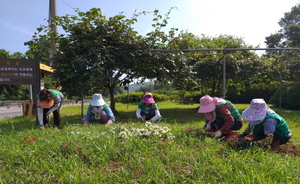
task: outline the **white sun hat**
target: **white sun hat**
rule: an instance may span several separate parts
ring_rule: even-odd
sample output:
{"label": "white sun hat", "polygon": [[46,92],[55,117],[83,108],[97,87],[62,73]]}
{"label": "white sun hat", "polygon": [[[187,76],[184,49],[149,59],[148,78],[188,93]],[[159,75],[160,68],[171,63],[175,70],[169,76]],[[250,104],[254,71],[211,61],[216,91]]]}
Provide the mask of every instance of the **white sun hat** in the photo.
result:
{"label": "white sun hat", "polygon": [[102,106],[106,103],[105,102],[103,99],[101,94],[94,94],[92,97],[92,99],[90,103],[92,106]]}

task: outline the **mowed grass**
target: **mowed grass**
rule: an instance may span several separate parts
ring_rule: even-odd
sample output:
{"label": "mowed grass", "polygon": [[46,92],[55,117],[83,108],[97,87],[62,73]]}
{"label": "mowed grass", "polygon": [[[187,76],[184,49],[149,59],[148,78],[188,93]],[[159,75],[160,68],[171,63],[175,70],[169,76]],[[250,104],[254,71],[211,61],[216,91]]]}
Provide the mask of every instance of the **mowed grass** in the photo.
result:
{"label": "mowed grass", "polygon": [[[294,156],[274,153],[264,148],[255,147],[239,150],[233,149],[219,140],[205,136],[202,127],[204,123],[204,115],[196,113],[200,104],[188,105],[182,105],[172,102],[160,102],[159,107],[163,118],[163,122],[153,123],[138,122],[135,117],[136,104],[125,104],[117,103],[116,107],[120,114],[116,118],[117,122],[109,126],[101,125],[76,125],[81,123],[81,106],[72,106],[64,107],[61,111],[62,128],[58,129],[50,127],[41,129],[35,125],[35,117],[23,117],[7,118],[0,121],[0,183],[131,183],[152,183],[233,183],[300,183],[300,158]],[[299,147],[300,117],[300,112],[282,109],[273,109],[286,119],[293,133],[293,137],[290,143]],[[248,107],[248,104],[235,104],[241,112]],[[243,131],[247,123],[243,127],[239,132]],[[83,109],[85,114],[87,104]]]}

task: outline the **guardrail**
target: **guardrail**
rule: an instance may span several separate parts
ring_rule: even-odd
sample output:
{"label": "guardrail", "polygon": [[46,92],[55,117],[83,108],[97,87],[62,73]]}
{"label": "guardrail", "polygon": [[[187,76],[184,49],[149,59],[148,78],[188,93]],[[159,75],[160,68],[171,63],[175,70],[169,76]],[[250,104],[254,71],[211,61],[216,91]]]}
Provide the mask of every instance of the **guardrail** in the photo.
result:
{"label": "guardrail", "polygon": [[[22,104],[27,103],[29,103],[29,100],[10,100],[8,101],[0,101],[0,108],[6,108],[8,109],[12,107],[22,108]],[[76,100],[66,99],[63,101],[63,105],[79,105],[81,104],[81,100]],[[85,99],[84,98],[83,103],[86,104],[90,103],[90,99]]]}

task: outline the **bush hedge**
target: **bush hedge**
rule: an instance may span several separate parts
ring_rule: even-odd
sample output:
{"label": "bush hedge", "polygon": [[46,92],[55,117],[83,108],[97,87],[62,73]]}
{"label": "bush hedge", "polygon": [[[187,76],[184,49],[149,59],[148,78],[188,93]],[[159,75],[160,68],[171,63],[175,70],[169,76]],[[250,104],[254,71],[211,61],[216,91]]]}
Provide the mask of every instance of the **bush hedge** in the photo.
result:
{"label": "bush hedge", "polygon": [[226,95],[226,99],[227,99],[234,103],[239,103],[241,104],[250,103],[252,99],[257,98],[262,98],[268,103],[270,103],[270,98],[273,96],[280,86],[276,83],[266,84],[260,83],[262,84],[252,84],[250,88],[247,90],[245,90],[240,92],[239,93],[237,89],[233,87],[229,87]]}
{"label": "bush hedge", "polygon": [[[116,96],[115,99],[116,102],[125,103],[137,103],[141,100],[145,93],[141,92],[134,92],[130,93],[122,94]],[[170,98],[166,95],[162,94],[152,93],[153,97],[156,102],[165,101],[169,100]]]}
{"label": "bush hedge", "polygon": [[[270,84],[252,84],[248,90],[238,92],[238,90],[234,87],[228,87],[226,95],[226,99],[230,100],[233,103],[245,104],[249,104],[253,98],[263,98],[268,104],[272,104],[277,107],[281,106],[282,108],[293,109],[300,109],[300,83],[287,83],[283,85],[278,83],[272,83]],[[171,101],[178,102],[183,100],[187,100],[195,103],[199,103],[199,99],[206,94],[204,94],[199,91],[191,91],[177,90],[167,91],[157,90],[152,93],[156,102],[171,100]],[[115,98],[116,102],[127,103],[139,103],[144,94],[143,92],[131,92],[133,93],[117,95]]]}
{"label": "bush hedge", "polygon": [[299,110],[300,108],[300,84],[298,83],[286,83],[281,86],[271,98],[270,101],[273,104],[277,107],[280,107],[288,109]]}

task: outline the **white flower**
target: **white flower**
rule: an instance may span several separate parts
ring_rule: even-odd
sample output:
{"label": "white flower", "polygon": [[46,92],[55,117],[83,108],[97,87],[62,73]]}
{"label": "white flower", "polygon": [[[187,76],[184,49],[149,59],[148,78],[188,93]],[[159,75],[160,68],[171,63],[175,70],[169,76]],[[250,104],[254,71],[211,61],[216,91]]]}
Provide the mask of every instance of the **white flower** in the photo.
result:
{"label": "white flower", "polygon": [[119,133],[119,137],[127,138],[128,137],[126,132],[124,131],[123,131]]}
{"label": "white flower", "polygon": [[170,133],[171,129],[167,127],[163,127],[156,125],[152,125],[151,122],[149,122],[147,121],[144,128],[131,128],[130,130],[128,129],[123,125],[118,129],[116,128],[110,130],[111,133],[116,134],[114,133],[118,130],[120,131],[119,136],[121,138],[127,138],[132,136],[137,137],[151,137],[155,136],[160,137],[161,140],[166,139],[173,139],[175,136],[172,135],[172,133]]}

